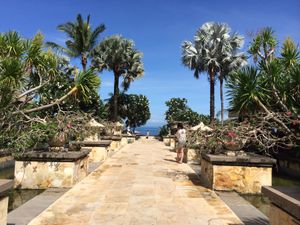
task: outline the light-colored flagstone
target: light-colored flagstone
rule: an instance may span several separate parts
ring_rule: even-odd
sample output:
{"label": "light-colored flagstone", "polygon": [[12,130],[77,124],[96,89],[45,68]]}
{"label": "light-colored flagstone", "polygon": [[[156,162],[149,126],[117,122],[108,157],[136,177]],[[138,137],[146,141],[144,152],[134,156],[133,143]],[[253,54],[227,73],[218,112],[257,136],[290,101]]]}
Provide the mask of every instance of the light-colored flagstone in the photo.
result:
{"label": "light-colored flagstone", "polygon": [[100,225],[104,224],[119,225],[190,225],[237,225],[242,223],[223,201],[212,191],[202,187],[197,176],[191,168],[185,164],[177,164],[174,159],[176,154],[171,151],[171,147],[167,147],[161,142],[151,140],[140,140],[131,145],[127,145],[83,180],[66,193],[30,223],[30,225],[74,225],[79,224]]}

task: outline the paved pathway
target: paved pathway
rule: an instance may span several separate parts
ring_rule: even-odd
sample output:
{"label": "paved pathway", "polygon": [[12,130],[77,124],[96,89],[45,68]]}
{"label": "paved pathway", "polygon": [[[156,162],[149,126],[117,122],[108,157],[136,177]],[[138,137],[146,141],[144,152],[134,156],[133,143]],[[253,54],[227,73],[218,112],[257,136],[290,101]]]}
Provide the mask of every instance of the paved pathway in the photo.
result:
{"label": "paved pathway", "polygon": [[104,224],[119,225],[152,225],[156,224],[161,225],[232,225],[242,224],[238,218],[218,196],[213,192],[200,186],[198,178],[192,169],[186,164],[178,164],[174,161],[175,153],[161,143],[155,140],[141,140],[125,147],[108,160],[81,182],[66,193],[41,214],[32,221],[29,225],[72,225],[81,224],[100,225]]}

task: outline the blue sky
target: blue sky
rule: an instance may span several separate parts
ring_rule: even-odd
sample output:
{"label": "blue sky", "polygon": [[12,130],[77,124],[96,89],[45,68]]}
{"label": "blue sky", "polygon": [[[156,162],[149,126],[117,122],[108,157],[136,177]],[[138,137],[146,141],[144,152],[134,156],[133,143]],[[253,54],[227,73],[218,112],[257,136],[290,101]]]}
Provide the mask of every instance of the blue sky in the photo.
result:
{"label": "blue sky", "polygon": [[[296,42],[300,43],[300,0],[273,1],[267,0],[237,1],[189,0],[138,0],[134,1],[100,0],[53,0],[49,1],[33,0],[13,0],[7,1],[1,0],[0,19],[0,32],[11,30],[16,30],[26,37],[31,37],[38,31],[42,31],[47,40],[63,44],[64,34],[56,30],[57,25],[69,21],[74,21],[78,12],[85,16],[91,13],[91,22],[94,26],[101,23],[105,24],[107,28],[103,34],[102,38],[115,34],[120,34],[125,37],[134,40],[138,49],[144,53],[143,62],[144,60],[145,76],[132,84],[129,93],[145,94],[150,100],[152,117],[148,124],[160,124],[164,123],[165,102],[173,97],[184,97],[188,99],[189,106],[198,113],[209,114],[209,84],[205,73],[198,81],[193,78],[193,73],[183,66],[180,60],[182,40],[192,40],[196,30],[204,23],[209,21],[224,22],[229,24],[231,28],[246,37],[244,50],[246,50],[250,40],[248,34],[266,26],[272,26],[280,41],[289,36],[293,38]],[[101,96],[104,100],[113,89],[113,75],[106,72],[101,74],[102,84],[100,91]],[[218,83],[216,89],[216,111],[220,110]]]}

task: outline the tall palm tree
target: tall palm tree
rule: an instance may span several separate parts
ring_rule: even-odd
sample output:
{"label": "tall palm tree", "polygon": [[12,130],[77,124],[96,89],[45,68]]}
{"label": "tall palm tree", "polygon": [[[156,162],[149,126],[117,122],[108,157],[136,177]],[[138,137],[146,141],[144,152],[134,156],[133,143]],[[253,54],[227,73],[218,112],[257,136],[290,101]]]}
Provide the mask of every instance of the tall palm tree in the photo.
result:
{"label": "tall palm tree", "polygon": [[207,72],[210,84],[210,123],[213,123],[215,115],[215,104],[214,100],[215,88],[214,90],[216,76],[221,70],[221,66],[224,58],[229,56],[233,51],[232,49],[234,45],[230,42],[234,39],[229,35],[230,29],[228,25],[221,23],[209,22],[202,25],[198,30],[194,38],[194,43],[188,41],[184,41],[182,45],[182,60],[183,64],[189,68],[194,71],[194,75],[198,80],[200,73]]}
{"label": "tall palm tree", "polygon": [[227,80],[227,78],[231,72],[235,71],[246,65],[247,65],[247,57],[245,54],[241,53],[237,53],[237,49],[241,48],[242,44],[242,39],[240,38],[232,38],[234,39],[232,43],[232,48],[231,52],[229,51],[225,57],[223,55],[221,59],[220,58],[221,63],[220,70],[218,76],[220,84],[220,90],[221,110],[220,114],[221,116],[221,121],[223,125],[224,117],[224,103],[223,86],[224,80]]}
{"label": "tall palm tree", "polygon": [[114,122],[118,120],[118,107],[119,85],[119,80],[122,75],[123,79],[122,85],[125,91],[129,88],[131,82],[137,78],[142,76],[144,72],[142,60],[142,53],[135,49],[134,42],[131,40],[126,39],[118,35],[114,35],[105,39],[96,47],[92,53],[93,60],[92,61],[92,66],[98,69],[100,72],[104,70],[112,71],[114,74],[114,82],[113,105],[113,114],[112,118]]}
{"label": "tall palm tree", "polygon": [[77,17],[76,22],[68,22],[64,24],[58,25],[57,29],[63,32],[65,32],[68,38],[65,43],[66,47],[61,46],[53,42],[47,42],[47,45],[64,53],[73,58],[80,57],[83,70],[85,71],[87,66],[88,61],[87,61],[90,56],[90,53],[98,43],[99,36],[105,29],[105,25],[101,24],[93,30],[90,25],[90,16],[89,14],[86,21],[83,20],[81,14],[78,14]]}

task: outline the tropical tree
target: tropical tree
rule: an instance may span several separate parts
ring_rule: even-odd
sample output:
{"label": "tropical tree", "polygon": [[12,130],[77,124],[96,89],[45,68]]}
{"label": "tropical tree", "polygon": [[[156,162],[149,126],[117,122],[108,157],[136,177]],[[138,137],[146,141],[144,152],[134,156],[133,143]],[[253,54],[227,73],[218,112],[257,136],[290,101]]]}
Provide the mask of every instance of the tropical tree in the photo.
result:
{"label": "tropical tree", "polygon": [[132,40],[126,39],[118,35],[114,35],[105,39],[96,47],[92,53],[93,58],[92,63],[93,67],[99,70],[100,72],[104,70],[112,71],[114,75],[114,82],[113,105],[113,121],[118,121],[118,107],[119,85],[119,80],[122,75],[123,79],[122,86],[126,92],[130,86],[130,83],[136,79],[142,76],[144,72],[142,60],[142,53],[135,49],[134,43]]}
{"label": "tropical tree", "polygon": [[[270,45],[267,44],[270,42],[263,43],[259,42],[261,39],[266,40],[270,40],[270,33],[272,33],[270,29],[263,29],[254,39],[250,49],[255,60],[257,59],[258,65],[244,68],[231,74],[228,80],[228,94],[231,108],[238,112],[250,115],[254,113],[261,112],[266,115],[266,120],[271,120],[277,123],[286,133],[291,133],[289,126],[290,121],[286,117],[285,115],[293,114],[297,115],[300,111],[298,98],[299,99],[300,76],[299,51],[294,43],[289,39],[286,40],[283,45],[280,56],[275,56],[275,37],[271,38]],[[262,50],[256,48],[254,52],[253,47],[258,43]]]}
{"label": "tropical tree", "polygon": [[[235,34],[230,35],[230,29],[228,25],[223,23],[208,22],[202,25],[198,30],[194,38],[194,43],[185,40],[182,45],[182,61],[184,65],[194,71],[194,76],[198,79],[201,73],[207,72],[210,84],[210,123],[213,123],[215,115],[215,103],[214,105],[215,84],[217,73],[219,73],[221,94],[221,104],[222,112],[224,111],[223,102],[223,80],[229,71],[239,64],[238,61],[241,61],[241,55],[237,54],[237,50],[242,46],[243,39],[240,35],[233,33]],[[236,57],[237,63],[231,64]]]}
{"label": "tropical tree", "polygon": [[[33,141],[48,135],[48,131],[53,128],[51,124],[57,117],[61,104],[65,104],[69,99],[81,97],[86,101],[90,101],[90,93],[94,93],[100,85],[100,78],[91,70],[76,72],[65,59],[58,56],[49,50],[45,51],[43,48],[43,35],[39,33],[31,39],[25,39],[15,32],[0,33],[0,144],[1,148],[5,148],[20,149],[24,150],[28,147],[32,147]],[[67,81],[64,83],[59,83],[62,81]],[[64,114],[68,113],[64,110]],[[49,123],[53,118],[53,121]]]}
{"label": "tropical tree", "polygon": [[197,125],[201,122],[207,124],[209,119],[208,120],[208,116],[200,114],[199,114],[191,109],[187,104],[187,99],[183,98],[171,98],[170,100],[165,103],[168,108],[165,114],[165,119],[168,123],[169,125],[172,123],[181,121],[182,122],[186,122],[190,125],[195,126],[193,125]]}
{"label": "tropical tree", "polygon": [[66,47],[61,46],[53,42],[47,42],[47,45],[62,52],[72,58],[80,57],[83,70],[85,71],[88,63],[88,59],[92,50],[93,50],[98,43],[100,34],[105,30],[105,25],[101,24],[94,29],[91,28],[90,21],[90,15],[88,15],[86,21],[83,20],[81,14],[78,14],[75,22],[69,22],[60,25],[56,28],[59,30],[66,33],[68,39],[65,42]]}
{"label": "tropical tree", "polygon": [[126,125],[133,128],[134,132],[135,128],[143,125],[149,120],[151,115],[149,105],[149,101],[147,97],[143,95],[131,94],[126,94],[124,93],[119,96],[118,104],[119,108],[119,114],[122,119],[125,120]]}

